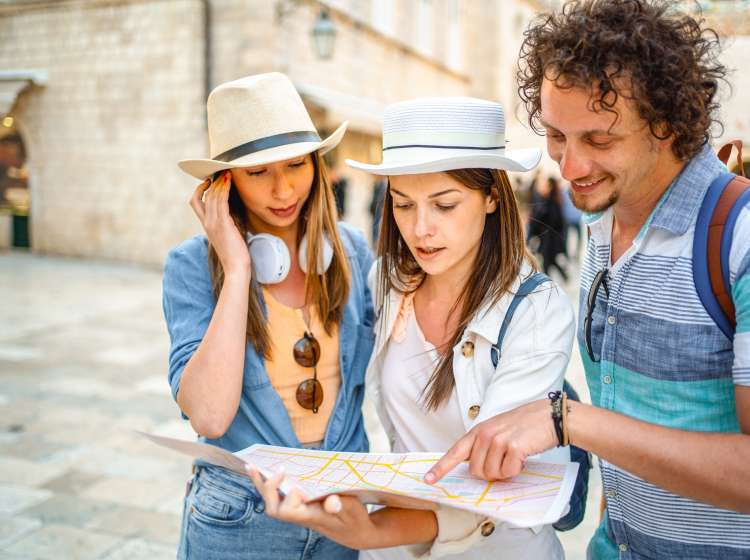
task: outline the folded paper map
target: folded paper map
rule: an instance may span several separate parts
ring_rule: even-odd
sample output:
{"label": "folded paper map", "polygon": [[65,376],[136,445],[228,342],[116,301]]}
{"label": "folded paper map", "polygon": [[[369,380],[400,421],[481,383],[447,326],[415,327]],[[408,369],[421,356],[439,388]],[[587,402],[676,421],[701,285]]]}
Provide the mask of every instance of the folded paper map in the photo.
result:
{"label": "folded paper map", "polygon": [[423,483],[423,476],[440,457],[441,453],[415,453],[393,454],[339,452],[257,445],[232,453],[212,445],[169,438],[148,434],[142,434],[156,443],[246,476],[246,466],[252,465],[265,477],[271,476],[282,467],[286,476],[280,490],[285,494],[297,488],[310,500],[320,499],[330,494],[355,495],[363,502],[421,509],[436,509],[438,504],[466,510],[523,527],[554,523],[562,516],[571,496],[578,467],[577,463],[561,464],[529,460],[519,475],[506,480],[489,482],[473,477],[469,472],[467,462],[458,466],[435,485]]}

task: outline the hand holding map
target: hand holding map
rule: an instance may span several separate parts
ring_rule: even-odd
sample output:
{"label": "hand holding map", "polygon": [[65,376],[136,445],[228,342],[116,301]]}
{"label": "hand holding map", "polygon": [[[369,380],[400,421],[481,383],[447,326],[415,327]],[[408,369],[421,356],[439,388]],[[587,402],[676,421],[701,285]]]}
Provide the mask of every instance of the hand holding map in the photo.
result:
{"label": "hand holding map", "polygon": [[471,476],[466,463],[460,464],[437,484],[428,486],[422,477],[440,457],[441,453],[416,453],[394,454],[340,452],[255,445],[234,453],[210,445],[143,434],[154,442],[246,476],[246,465],[252,466],[265,476],[271,476],[282,467],[286,476],[280,490],[287,493],[296,488],[312,501],[332,494],[355,495],[363,502],[419,509],[436,509],[438,505],[459,508],[524,527],[553,523],[561,517],[570,498],[578,467],[576,463],[561,464],[528,460],[519,476],[500,481],[484,481]]}

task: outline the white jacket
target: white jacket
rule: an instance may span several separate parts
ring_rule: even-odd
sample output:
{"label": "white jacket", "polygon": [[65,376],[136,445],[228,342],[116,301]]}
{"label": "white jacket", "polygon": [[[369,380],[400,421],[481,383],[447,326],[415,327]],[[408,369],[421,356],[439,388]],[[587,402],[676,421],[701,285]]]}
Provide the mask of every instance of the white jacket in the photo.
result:
{"label": "white jacket", "polygon": [[[507,310],[520,283],[532,270],[526,264],[509,293],[503,296],[497,304],[484,307],[468,325],[462,337],[453,349],[453,368],[456,394],[466,431],[484,420],[532,401],[546,398],[549,391],[561,390],[575,332],[573,307],[563,290],[553,283],[544,283],[520,303],[506,332],[497,368],[493,367],[491,353]],[[381,397],[380,377],[389,339],[397,317],[403,294],[391,290],[375,324],[376,341],[366,374],[367,396],[374,404],[392,447],[395,439],[394,429],[384,408]],[[438,535],[424,557],[460,553],[482,538],[481,528],[488,518],[452,508],[442,508],[437,511]],[[537,456],[543,460],[560,462],[569,461],[569,448],[555,448]],[[376,265],[371,268],[369,283],[375,295]],[[473,344],[473,355],[465,356],[461,349],[466,342]],[[413,553],[425,553],[424,547],[412,547]]]}

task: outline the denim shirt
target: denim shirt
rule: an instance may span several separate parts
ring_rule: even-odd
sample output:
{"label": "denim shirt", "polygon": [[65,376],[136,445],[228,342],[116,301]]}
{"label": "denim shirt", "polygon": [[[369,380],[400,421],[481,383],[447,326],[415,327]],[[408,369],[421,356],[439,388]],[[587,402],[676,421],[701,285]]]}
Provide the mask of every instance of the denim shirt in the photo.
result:
{"label": "denim shirt", "polygon": [[[367,284],[367,275],[373,259],[363,235],[347,223],[339,223],[339,230],[351,270],[350,296],[344,308],[339,330],[341,387],[326,430],[322,448],[328,450],[367,451],[368,445],[361,409],[364,392],[364,377],[374,341],[373,328],[374,315],[372,299]],[[203,339],[216,305],[208,264],[208,243],[205,235],[197,235],[172,249],[166,259],[163,282],[163,308],[171,342],[168,379],[175,399],[185,366]],[[300,447],[284,404],[270,382],[265,369],[264,358],[258,354],[252,344],[247,343],[245,354],[242,393],[236,415],[225,434],[219,438],[204,441],[233,452],[257,443],[291,447]],[[264,314],[266,309],[261,290],[255,289]]]}

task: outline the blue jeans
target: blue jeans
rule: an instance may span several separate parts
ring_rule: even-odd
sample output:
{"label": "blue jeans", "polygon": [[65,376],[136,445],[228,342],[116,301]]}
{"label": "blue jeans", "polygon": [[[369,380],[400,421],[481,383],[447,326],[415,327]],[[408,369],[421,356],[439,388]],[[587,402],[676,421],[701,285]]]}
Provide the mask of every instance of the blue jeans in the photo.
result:
{"label": "blue jeans", "polygon": [[177,556],[178,560],[256,560],[315,560],[357,560],[358,551],[344,547],[309,529],[275,520],[265,515],[263,502],[249,479],[217,467],[199,467],[192,481],[191,489],[186,497],[179,548]]}

